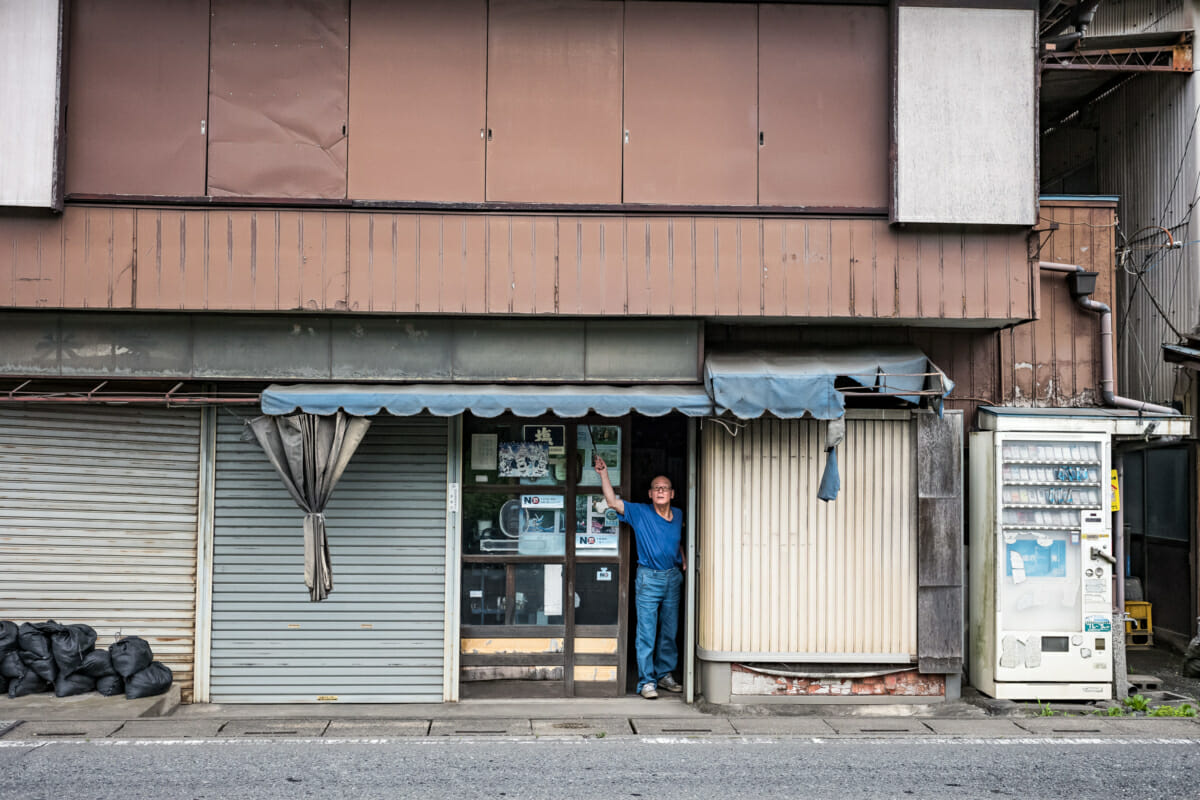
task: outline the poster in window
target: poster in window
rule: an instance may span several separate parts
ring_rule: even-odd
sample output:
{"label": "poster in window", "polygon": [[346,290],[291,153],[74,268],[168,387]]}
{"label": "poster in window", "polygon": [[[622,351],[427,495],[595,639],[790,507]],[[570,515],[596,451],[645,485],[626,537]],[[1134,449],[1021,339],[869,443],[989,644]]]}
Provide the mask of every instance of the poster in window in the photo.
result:
{"label": "poster in window", "polygon": [[499,444],[498,459],[499,463],[499,476],[504,477],[531,478],[545,478],[549,473],[549,446],[544,444],[525,442],[504,442]]}

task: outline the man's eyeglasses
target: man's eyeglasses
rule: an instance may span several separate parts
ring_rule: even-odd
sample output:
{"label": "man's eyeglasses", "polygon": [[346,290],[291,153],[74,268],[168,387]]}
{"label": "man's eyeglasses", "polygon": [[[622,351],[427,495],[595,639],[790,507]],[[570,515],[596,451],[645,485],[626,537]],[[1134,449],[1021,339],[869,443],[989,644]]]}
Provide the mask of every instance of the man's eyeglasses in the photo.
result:
{"label": "man's eyeglasses", "polygon": [[652,486],[650,491],[657,492],[668,492],[672,490],[672,486]]}

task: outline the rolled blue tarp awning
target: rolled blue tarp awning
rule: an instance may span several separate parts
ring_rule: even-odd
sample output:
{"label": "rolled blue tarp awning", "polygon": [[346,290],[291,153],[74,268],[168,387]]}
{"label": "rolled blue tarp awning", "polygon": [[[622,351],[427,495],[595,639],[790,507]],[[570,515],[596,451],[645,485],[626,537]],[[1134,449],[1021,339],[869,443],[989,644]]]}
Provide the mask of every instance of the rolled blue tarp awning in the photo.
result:
{"label": "rolled blue tarp awning", "polygon": [[508,412],[520,417],[536,417],[548,413],[567,418],[578,418],[592,413],[608,417],[619,417],[632,412],[655,417],[678,411],[688,416],[708,416],[714,413],[713,402],[702,386],[678,385],[644,385],[627,387],[604,385],[544,385],[464,384],[336,385],[309,384],[305,385],[272,385],[262,392],[261,405],[264,414],[282,415],[299,411],[322,415],[333,414],[340,409],[355,416],[371,416],[383,411],[400,416],[411,416],[426,412],[439,416],[453,416],[466,412],[489,418]]}
{"label": "rolled blue tarp awning", "polygon": [[811,417],[825,420],[843,417],[845,408],[844,393],[835,386],[840,377],[879,395],[895,396],[916,406],[924,395],[939,401],[952,391],[953,383],[916,346],[896,345],[861,347],[827,347],[800,354],[764,352],[710,353],[706,359],[704,374],[705,387],[715,406],[716,413],[729,412],[742,419],[756,418],[768,413],[781,418]]}

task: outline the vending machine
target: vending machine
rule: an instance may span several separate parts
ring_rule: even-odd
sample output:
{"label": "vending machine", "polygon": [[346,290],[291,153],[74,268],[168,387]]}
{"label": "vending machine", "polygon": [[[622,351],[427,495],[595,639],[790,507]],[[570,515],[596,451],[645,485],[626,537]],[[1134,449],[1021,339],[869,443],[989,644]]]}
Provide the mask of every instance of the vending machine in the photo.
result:
{"label": "vending machine", "polygon": [[971,684],[992,697],[1023,700],[1109,699],[1112,693],[1113,573],[1110,498],[1110,435],[1104,430],[1089,433],[1007,432],[987,430],[970,434],[970,590]]}

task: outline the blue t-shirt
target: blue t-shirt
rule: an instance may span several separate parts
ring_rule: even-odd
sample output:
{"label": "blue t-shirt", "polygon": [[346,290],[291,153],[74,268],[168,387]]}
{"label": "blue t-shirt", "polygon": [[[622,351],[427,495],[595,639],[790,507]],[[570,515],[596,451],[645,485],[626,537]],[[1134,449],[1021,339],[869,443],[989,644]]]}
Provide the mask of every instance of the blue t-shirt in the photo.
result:
{"label": "blue t-shirt", "polygon": [[682,514],[679,509],[671,507],[672,521],[666,521],[654,509],[653,505],[624,501],[625,512],[618,517],[633,526],[638,553],[638,564],[656,570],[665,570],[682,565],[680,550],[682,530]]}

